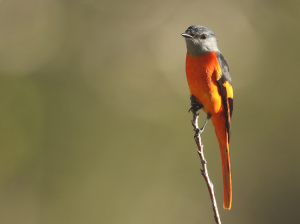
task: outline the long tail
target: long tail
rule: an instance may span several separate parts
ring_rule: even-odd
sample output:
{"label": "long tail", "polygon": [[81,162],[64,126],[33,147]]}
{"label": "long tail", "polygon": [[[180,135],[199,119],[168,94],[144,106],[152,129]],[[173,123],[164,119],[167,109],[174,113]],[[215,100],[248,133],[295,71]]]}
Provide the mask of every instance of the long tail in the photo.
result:
{"label": "long tail", "polygon": [[223,206],[224,208],[229,210],[231,209],[232,197],[232,186],[231,171],[230,154],[229,149],[228,134],[226,130],[225,124],[226,123],[219,120],[220,121],[213,121],[215,127],[215,131],[217,136],[220,148],[221,160],[222,164],[223,184],[223,197],[224,195]]}

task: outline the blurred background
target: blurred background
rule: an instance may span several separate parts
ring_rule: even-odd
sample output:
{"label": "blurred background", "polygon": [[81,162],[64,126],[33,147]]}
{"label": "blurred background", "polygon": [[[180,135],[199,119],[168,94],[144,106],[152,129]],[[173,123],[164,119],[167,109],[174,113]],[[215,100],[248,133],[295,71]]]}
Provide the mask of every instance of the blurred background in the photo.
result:
{"label": "blurred background", "polygon": [[[210,177],[214,185],[222,223],[264,224],[271,223],[293,223],[300,218],[300,143],[299,128],[300,124],[299,69],[300,1],[257,1],[217,0],[207,1],[165,0],[141,1],[101,0],[1,0],[0,5],[0,209],[0,224],[71,224],[94,223],[121,224],[214,223],[210,200],[205,183],[200,173],[200,161],[196,151],[191,123],[192,114],[188,113],[189,105],[189,92],[185,75],[185,42],[181,34],[191,25],[197,24],[211,28],[218,38],[220,49],[228,62],[232,75],[234,91],[234,107],[232,123],[231,156],[233,174],[233,202],[231,211],[223,210],[222,182],[219,149],[211,121],[202,136]],[[203,123],[206,117],[202,112],[199,121]]]}

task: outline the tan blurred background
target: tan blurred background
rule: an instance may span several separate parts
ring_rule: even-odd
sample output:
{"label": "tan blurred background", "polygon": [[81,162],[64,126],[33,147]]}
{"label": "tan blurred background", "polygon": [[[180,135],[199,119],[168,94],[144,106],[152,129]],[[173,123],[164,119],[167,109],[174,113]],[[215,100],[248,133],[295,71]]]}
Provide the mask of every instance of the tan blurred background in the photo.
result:
{"label": "tan blurred background", "polygon": [[[215,187],[222,223],[264,224],[271,223],[297,223],[300,218],[300,143],[299,128],[300,124],[299,69],[300,1],[262,1],[228,1],[216,0],[208,1],[164,0],[145,1],[47,0],[1,0],[0,5],[0,209],[0,224],[7,224],[149,224],[214,223],[209,196],[200,171],[200,162],[196,152],[189,110],[189,93],[185,75],[185,43],[180,34],[190,25],[196,24],[205,26],[213,30],[219,39],[219,47],[230,66],[235,94],[232,127],[231,150],[233,177],[233,203],[231,212],[222,209],[222,182],[219,149],[211,121],[202,136],[209,172]],[[201,113],[200,121],[205,119],[205,114]]]}

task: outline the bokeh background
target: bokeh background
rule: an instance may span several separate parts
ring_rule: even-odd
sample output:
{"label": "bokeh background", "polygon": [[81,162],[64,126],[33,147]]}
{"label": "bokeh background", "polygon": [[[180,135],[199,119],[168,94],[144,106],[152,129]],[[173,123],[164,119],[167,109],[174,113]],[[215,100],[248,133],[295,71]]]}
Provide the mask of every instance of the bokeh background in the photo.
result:
{"label": "bokeh background", "polygon": [[[263,224],[272,223],[296,223],[300,218],[300,142],[299,129],[300,125],[299,70],[300,1],[244,0],[201,0],[194,1],[180,0],[127,1],[115,0],[1,0],[0,6],[0,224],[94,224],[145,224],[214,223],[210,201],[205,183],[200,173],[200,162],[197,154],[190,122],[192,115],[187,112],[189,108],[189,93],[185,75],[185,43],[180,34],[190,25],[199,24],[212,29],[218,37],[219,47],[230,66],[234,89],[234,109],[232,122],[231,155],[233,174],[233,202],[231,211],[223,210],[222,182],[219,150],[213,127],[210,121],[202,137],[210,176],[214,184],[221,217],[223,223]],[[201,113],[200,121],[205,119],[205,114]]]}

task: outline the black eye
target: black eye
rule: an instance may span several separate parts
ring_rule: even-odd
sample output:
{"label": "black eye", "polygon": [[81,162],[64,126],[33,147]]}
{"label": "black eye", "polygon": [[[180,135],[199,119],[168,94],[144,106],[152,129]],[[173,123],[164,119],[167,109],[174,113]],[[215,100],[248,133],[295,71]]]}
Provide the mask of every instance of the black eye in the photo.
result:
{"label": "black eye", "polygon": [[207,38],[205,34],[202,34],[200,37],[200,39],[206,39]]}

